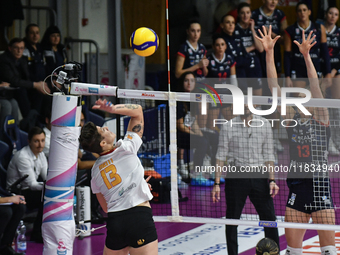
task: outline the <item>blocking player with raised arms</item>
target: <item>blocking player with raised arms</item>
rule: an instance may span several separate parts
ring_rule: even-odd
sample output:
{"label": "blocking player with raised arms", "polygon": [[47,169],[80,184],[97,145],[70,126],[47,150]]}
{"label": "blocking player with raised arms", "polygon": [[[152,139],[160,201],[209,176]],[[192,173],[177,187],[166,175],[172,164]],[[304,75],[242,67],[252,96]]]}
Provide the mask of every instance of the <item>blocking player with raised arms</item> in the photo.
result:
{"label": "blocking player with raised arms", "polygon": [[[324,224],[335,224],[335,216],[331,193],[329,177],[327,173],[316,171],[312,174],[311,169],[320,167],[327,166],[328,148],[328,144],[330,135],[329,126],[329,118],[328,109],[323,107],[306,108],[312,115],[306,115],[299,110],[294,109],[292,106],[287,106],[285,118],[296,120],[297,126],[287,128],[291,165],[291,170],[288,174],[287,183],[290,190],[286,206],[285,221],[290,222],[308,223],[312,216],[313,223]],[[323,98],[319,85],[318,76],[309,53],[311,48],[316,44],[311,30],[306,40],[303,29],[301,43],[294,41],[303,57],[305,62],[310,85],[310,91],[313,98]],[[279,37],[271,38],[271,26],[268,31],[263,27],[263,33],[259,30],[261,37],[260,39],[266,52],[267,71],[268,83],[273,94],[273,88],[277,89],[279,98],[281,95],[281,91],[277,81],[277,74],[274,59],[274,46]],[[285,233],[287,241],[287,254],[293,255],[298,254],[302,254],[302,244],[304,235],[306,230],[302,229],[294,229],[286,228]],[[335,235],[334,231],[318,230],[321,250],[321,254],[327,254],[331,255],[336,254],[335,241]]]}
{"label": "blocking player with raised arms", "polygon": [[156,229],[152,217],[152,213],[149,201],[153,198],[147,183],[144,179],[144,169],[137,155],[137,152],[141,145],[144,125],[143,113],[141,105],[125,104],[114,105],[109,101],[98,99],[92,109],[99,109],[111,113],[130,116],[131,117],[125,137],[114,144],[116,135],[105,127],[96,126],[91,122],[85,124],[81,131],[80,142],[84,150],[101,154],[92,168],[91,190],[96,195],[100,204],[104,211],[108,213],[107,228],[107,234],[103,255],[123,254],[140,255],[150,255],[158,254],[158,242]]}

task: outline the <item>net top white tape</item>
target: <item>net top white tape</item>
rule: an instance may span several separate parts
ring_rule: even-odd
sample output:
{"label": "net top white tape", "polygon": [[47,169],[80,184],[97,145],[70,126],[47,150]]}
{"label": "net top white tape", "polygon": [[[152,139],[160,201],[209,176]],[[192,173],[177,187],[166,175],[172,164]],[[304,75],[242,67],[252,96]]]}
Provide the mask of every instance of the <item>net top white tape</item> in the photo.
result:
{"label": "net top white tape", "polygon": [[[169,92],[156,91],[138,90],[120,89],[115,86],[99,85],[93,84],[72,82],[71,87],[71,94],[78,95],[99,95],[116,96],[119,98],[149,99],[156,100],[168,100],[169,98]],[[201,98],[205,96],[208,103],[214,101],[208,94],[204,93],[195,93],[175,92],[171,92],[170,93],[175,94],[175,98],[177,101],[194,102],[201,102]],[[331,108],[339,108],[340,105],[339,100],[333,99],[321,99],[312,98],[308,102],[304,103],[304,106],[315,106]],[[272,105],[273,103],[272,97],[268,96],[253,96],[253,103],[263,105]],[[221,99],[222,103],[233,103],[233,95],[220,94]],[[278,105],[281,105],[281,101],[278,97]],[[246,103],[248,100],[246,95],[244,99]],[[294,98],[286,97],[290,99]]]}

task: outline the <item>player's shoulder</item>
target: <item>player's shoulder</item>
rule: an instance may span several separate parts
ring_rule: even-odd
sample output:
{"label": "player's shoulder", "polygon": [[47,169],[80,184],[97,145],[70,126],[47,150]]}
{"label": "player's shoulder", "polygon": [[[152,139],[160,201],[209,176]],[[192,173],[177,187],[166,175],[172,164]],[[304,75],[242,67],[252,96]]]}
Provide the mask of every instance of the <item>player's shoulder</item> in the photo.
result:
{"label": "player's shoulder", "polygon": [[285,17],[285,13],[281,10],[279,9],[275,9],[274,11],[274,15],[276,15],[282,18]]}

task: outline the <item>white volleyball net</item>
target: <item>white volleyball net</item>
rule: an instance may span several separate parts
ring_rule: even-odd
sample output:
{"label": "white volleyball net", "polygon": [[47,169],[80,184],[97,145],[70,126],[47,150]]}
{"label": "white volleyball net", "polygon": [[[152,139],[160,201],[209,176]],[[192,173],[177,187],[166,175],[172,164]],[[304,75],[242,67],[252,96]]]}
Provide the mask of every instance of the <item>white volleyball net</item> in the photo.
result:
{"label": "white volleyball net", "polygon": [[[127,99],[138,102],[149,101],[143,105],[156,106],[144,109],[145,125],[143,143],[138,155],[146,171],[145,175],[152,175],[153,195],[152,208],[156,221],[169,221],[224,224],[235,225],[262,226],[333,230],[339,229],[339,209],[340,197],[338,192],[339,184],[340,109],[336,99],[312,99],[303,104],[314,116],[300,116],[298,107],[292,107],[294,113],[291,117],[282,116],[276,111],[270,116],[259,116],[244,120],[240,114],[232,114],[236,103],[232,94],[222,94],[218,89],[214,92],[207,88],[210,93],[199,89],[191,93],[148,91],[118,89],[117,96],[121,101]],[[268,96],[253,96],[250,102],[245,95],[243,105],[249,105],[246,109],[259,112],[270,108],[276,99]],[[217,170],[221,171],[220,191],[220,201],[213,203],[212,192]],[[269,198],[269,171],[274,171],[274,178],[279,190],[275,198]],[[259,206],[270,211],[272,205],[275,218],[259,215]],[[183,126],[189,129],[190,136],[181,134],[179,118],[183,118]],[[125,132],[129,118],[121,118],[121,136]],[[309,213],[315,216],[306,222],[299,212]],[[322,108],[326,109],[323,113],[328,115],[328,121],[320,114],[315,118],[316,112]],[[286,206],[293,209],[293,214],[285,221]],[[216,167],[216,157],[221,161],[223,156],[223,164]],[[266,201],[260,196],[261,192],[268,193]],[[202,114],[205,102],[207,115]],[[281,107],[280,97],[276,108]],[[238,203],[241,199],[243,205],[241,209]],[[234,212],[233,216],[228,214],[228,210]],[[249,107],[251,101],[256,107]]]}

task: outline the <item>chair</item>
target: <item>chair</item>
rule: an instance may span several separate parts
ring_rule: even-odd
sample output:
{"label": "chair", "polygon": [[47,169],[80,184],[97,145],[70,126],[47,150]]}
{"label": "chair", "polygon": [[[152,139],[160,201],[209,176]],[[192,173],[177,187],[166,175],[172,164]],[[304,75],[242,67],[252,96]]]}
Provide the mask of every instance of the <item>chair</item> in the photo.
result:
{"label": "chair", "polygon": [[5,168],[3,166],[3,162],[5,154],[8,152],[9,148],[9,147],[5,142],[1,141],[0,142],[0,186],[5,190],[6,190],[6,186],[7,172]]}
{"label": "chair", "polygon": [[4,165],[6,168],[8,164],[13,155],[19,150],[23,148],[24,146],[28,145],[28,135],[25,131],[20,130],[14,118],[10,115],[7,115],[5,119],[4,126],[3,131],[4,129],[4,140],[7,144],[9,146],[9,150],[6,155]]}

